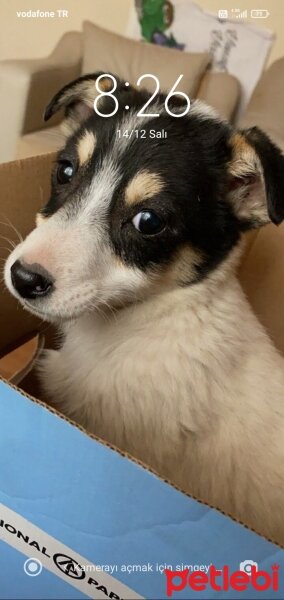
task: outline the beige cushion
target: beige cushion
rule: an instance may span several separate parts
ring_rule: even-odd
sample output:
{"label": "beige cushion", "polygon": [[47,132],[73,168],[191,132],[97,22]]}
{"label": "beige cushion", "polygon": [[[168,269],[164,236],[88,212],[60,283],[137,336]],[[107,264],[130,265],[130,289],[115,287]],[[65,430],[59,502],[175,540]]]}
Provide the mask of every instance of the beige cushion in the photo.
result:
{"label": "beige cushion", "polygon": [[[179,90],[185,92],[190,96],[194,97],[198,89],[201,78],[210,60],[209,53],[189,53],[161,47],[145,42],[135,41],[105,30],[89,22],[84,22],[83,29],[83,74],[101,71],[114,74],[135,85],[140,76],[150,72],[159,78],[161,91],[169,91],[173,86],[179,75],[183,73],[183,77],[178,86]],[[145,79],[142,86],[153,89],[151,80]]]}
{"label": "beige cushion", "polygon": [[[21,135],[50,126],[43,121],[43,112],[45,107],[59,88],[65,85],[71,80],[79,76],[81,69],[81,45],[82,35],[78,32],[68,32],[61,38],[52,54],[47,58],[24,60],[18,59],[0,61],[0,86],[1,110],[2,118],[0,122],[0,163],[15,159],[16,153],[17,140]],[[60,119],[61,115],[56,115],[53,124]]]}
{"label": "beige cushion", "polygon": [[16,159],[20,159],[32,156],[35,156],[57,151],[64,146],[64,136],[60,130],[60,126],[56,126],[48,129],[41,130],[24,135],[19,138],[17,144]]}
{"label": "beige cushion", "polygon": [[233,118],[237,108],[240,95],[240,85],[238,80],[233,76],[227,73],[219,72],[211,72],[209,69],[205,74],[201,81],[199,89],[197,93],[197,97],[216,109],[221,116],[231,121]]}

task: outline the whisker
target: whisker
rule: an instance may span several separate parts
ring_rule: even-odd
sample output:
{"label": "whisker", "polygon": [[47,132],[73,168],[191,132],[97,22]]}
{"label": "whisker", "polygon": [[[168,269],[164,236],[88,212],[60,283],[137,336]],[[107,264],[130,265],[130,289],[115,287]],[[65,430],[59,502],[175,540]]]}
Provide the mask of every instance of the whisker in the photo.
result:
{"label": "whisker", "polygon": [[4,225],[4,227],[11,227],[11,228],[16,234],[20,244],[24,241],[23,238],[23,237],[20,233],[12,223],[4,223],[4,221],[0,221],[0,225]]}
{"label": "whisker", "polygon": [[10,239],[4,236],[0,235],[0,239],[2,239],[6,241],[12,245],[10,246],[14,249],[16,248],[17,244]]}
{"label": "whisker", "polygon": [[4,247],[0,247],[0,251],[4,250],[10,254],[12,249],[11,250],[11,246],[10,248]]}
{"label": "whisker", "polygon": [[23,241],[23,238],[21,234],[17,228],[13,225],[9,218],[5,215],[3,215],[7,222],[5,222],[1,221],[0,224],[2,225],[11,227],[12,229],[16,234],[18,238],[20,243],[24,242]]}
{"label": "whisker", "polygon": [[40,185],[39,189],[40,193],[40,199],[42,205],[43,203],[43,197],[44,199],[43,189],[41,185]]}

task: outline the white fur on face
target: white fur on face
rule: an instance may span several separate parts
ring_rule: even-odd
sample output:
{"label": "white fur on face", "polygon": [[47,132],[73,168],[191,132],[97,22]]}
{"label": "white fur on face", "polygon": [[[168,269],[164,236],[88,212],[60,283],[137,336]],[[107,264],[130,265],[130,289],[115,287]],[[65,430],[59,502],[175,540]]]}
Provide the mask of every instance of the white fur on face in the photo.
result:
{"label": "white fur on face", "polygon": [[[5,282],[10,291],[26,308],[48,320],[55,320],[75,317],[89,310],[103,306],[117,305],[138,297],[146,290],[149,284],[148,279],[139,269],[126,266],[116,256],[111,246],[108,234],[107,212],[114,189],[120,177],[119,171],[110,159],[105,161],[103,167],[94,178],[89,188],[84,194],[74,216],[67,215],[64,205],[52,217],[38,220],[38,226],[10,255],[5,266]],[[50,296],[28,301],[19,297],[12,283],[10,269],[17,259],[28,265],[39,264],[54,278],[54,290]]]}

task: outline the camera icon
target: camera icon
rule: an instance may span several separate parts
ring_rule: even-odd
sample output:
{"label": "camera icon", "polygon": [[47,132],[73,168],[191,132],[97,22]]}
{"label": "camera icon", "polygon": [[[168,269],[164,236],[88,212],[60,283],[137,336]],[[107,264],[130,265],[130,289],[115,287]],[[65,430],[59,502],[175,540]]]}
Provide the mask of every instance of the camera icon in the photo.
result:
{"label": "camera icon", "polygon": [[240,566],[240,571],[242,571],[246,573],[247,575],[251,575],[252,566],[253,568],[254,566],[257,571],[258,569],[258,563],[254,561],[250,560],[246,560],[242,562],[241,561],[239,568]]}
{"label": "camera icon", "polygon": [[41,573],[42,569],[42,564],[38,559],[34,558],[31,558],[26,560],[23,567],[26,574],[33,577],[38,575]]}

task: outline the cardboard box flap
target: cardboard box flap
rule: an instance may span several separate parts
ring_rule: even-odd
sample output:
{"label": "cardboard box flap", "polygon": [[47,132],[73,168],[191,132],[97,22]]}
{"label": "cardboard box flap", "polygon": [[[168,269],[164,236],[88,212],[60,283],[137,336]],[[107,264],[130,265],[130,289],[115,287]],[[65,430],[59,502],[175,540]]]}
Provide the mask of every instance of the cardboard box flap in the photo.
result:
{"label": "cardboard box flap", "polygon": [[[94,598],[166,598],[166,577],[163,569],[167,566],[183,570],[188,564],[192,572],[202,565],[205,570],[212,564],[219,569],[227,565],[231,572],[238,570],[243,560],[255,561],[260,568],[272,575],[272,565],[277,564],[284,569],[284,551],[218,511],[178,491],[129,457],[100,442],[38,403],[32,401],[0,380],[0,536],[3,550],[0,554],[1,582],[0,598],[17,597],[26,598],[45,597],[47,588],[52,592],[52,598],[76,598],[88,596]],[[43,568],[41,577],[28,577],[23,567],[27,557],[38,558]],[[200,597],[200,592],[195,592],[188,584],[177,595],[181,600]],[[262,597],[284,598],[284,579],[279,577],[279,592],[269,589]],[[245,593],[246,598],[255,598],[256,591],[249,585]],[[216,598],[216,591],[207,585],[206,598]],[[236,598],[236,592],[231,588],[225,594],[228,599]],[[64,559],[73,570],[64,569]]]}
{"label": "cardboard box flap", "polygon": [[283,317],[284,295],[284,263],[283,259],[284,251],[284,223],[281,226],[269,225],[261,229],[258,234],[253,240],[252,244],[242,263],[240,270],[240,279],[245,292],[254,311],[265,328],[279,351],[284,355],[284,321]]}
{"label": "cardboard box flap", "polygon": [[[35,216],[41,206],[47,201],[50,191],[50,170],[56,154],[52,154],[6,163],[0,165],[0,254],[1,268],[3,268],[4,260],[12,250],[13,244],[20,242],[16,230],[24,237],[35,227]],[[37,319],[22,309],[17,301],[13,299],[1,280],[0,287],[0,356],[11,350],[21,342],[31,337],[33,333],[38,331],[41,322]]]}

